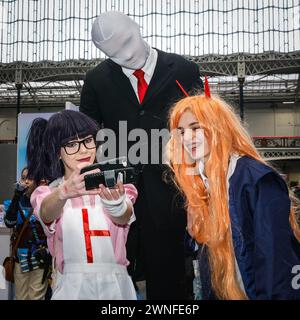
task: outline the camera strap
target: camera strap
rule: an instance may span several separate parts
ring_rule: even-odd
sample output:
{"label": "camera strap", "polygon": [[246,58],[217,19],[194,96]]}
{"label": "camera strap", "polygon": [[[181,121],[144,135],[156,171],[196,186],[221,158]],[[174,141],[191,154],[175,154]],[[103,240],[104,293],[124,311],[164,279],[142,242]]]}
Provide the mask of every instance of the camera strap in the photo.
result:
{"label": "camera strap", "polygon": [[37,224],[33,221],[30,222],[30,223],[33,235],[34,235],[34,240],[37,246],[39,246],[40,242],[41,242],[38,236],[36,225]]}
{"label": "camera strap", "polygon": [[16,256],[17,249],[22,236],[30,219],[30,217],[31,217],[33,213],[33,209],[31,209],[26,219],[23,224],[22,228],[17,237],[15,244],[12,249],[11,256],[14,257]]}

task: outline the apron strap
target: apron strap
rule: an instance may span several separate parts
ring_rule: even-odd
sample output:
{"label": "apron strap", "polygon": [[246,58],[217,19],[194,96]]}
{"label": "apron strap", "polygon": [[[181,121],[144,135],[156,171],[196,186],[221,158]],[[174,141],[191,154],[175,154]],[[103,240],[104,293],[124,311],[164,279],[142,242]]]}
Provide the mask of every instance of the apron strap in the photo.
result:
{"label": "apron strap", "polygon": [[128,275],[127,268],[123,265],[122,265],[115,263],[92,263],[88,264],[84,263],[68,263],[64,265],[64,273],[90,273],[111,274],[121,274]]}
{"label": "apron strap", "polygon": [[88,195],[83,195],[82,197],[83,201],[83,205],[86,207],[91,207],[91,205],[90,196]]}
{"label": "apron strap", "polygon": [[99,195],[96,195],[95,198],[95,206],[102,207],[100,208],[104,207],[102,205],[101,199]]}

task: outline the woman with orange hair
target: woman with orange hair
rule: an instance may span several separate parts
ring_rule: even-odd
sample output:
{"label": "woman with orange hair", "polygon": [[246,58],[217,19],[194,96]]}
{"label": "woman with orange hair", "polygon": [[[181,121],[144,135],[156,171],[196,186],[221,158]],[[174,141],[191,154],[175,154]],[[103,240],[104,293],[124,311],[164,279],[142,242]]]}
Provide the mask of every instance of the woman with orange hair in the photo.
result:
{"label": "woman with orange hair", "polygon": [[196,240],[199,247],[198,256],[203,299],[300,299],[300,290],[295,283],[296,271],[295,266],[300,265],[300,234],[286,184],[277,172],[265,163],[254,146],[250,137],[231,107],[217,96],[203,95],[187,97],[178,102],[170,111],[170,120],[171,138],[168,145],[168,159],[174,174],[175,183],[185,196],[188,215],[188,232]]}

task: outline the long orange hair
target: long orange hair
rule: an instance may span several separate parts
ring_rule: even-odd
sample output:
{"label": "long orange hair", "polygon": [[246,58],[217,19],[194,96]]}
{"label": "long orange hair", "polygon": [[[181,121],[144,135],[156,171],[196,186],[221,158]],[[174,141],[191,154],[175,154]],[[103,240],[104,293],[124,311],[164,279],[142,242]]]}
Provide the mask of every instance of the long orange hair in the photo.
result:
{"label": "long orange hair", "polygon": [[[226,177],[231,153],[248,156],[261,162],[265,163],[256,149],[249,135],[242,125],[231,106],[217,96],[209,98],[204,95],[183,98],[170,111],[170,125],[171,137],[167,147],[167,157],[175,176],[174,181],[185,197],[187,210],[192,220],[192,234],[198,243],[206,245],[208,249],[212,286],[219,299],[247,299],[245,293],[239,286],[236,273],[235,258],[230,227],[230,218],[229,214]],[[189,169],[193,167],[187,160],[188,156],[176,132],[180,118],[186,110],[192,112],[201,126],[210,147],[210,153],[205,165],[205,173],[209,180],[209,193],[199,175],[187,174]],[[296,226],[295,220],[291,214],[291,224]],[[300,241],[300,234],[298,229],[298,236]]]}

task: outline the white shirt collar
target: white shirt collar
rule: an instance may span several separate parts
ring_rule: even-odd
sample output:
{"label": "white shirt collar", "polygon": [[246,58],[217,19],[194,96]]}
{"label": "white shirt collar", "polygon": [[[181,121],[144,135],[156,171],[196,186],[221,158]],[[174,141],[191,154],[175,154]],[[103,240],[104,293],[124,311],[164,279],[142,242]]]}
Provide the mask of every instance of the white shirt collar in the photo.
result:
{"label": "white shirt collar", "polygon": [[208,179],[204,173],[204,167],[205,169],[204,162],[202,161],[200,161],[198,165],[198,170],[201,177],[207,189],[209,186]]}
{"label": "white shirt collar", "polygon": [[235,153],[234,153],[230,156],[230,160],[227,173],[227,181],[229,184],[229,180],[231,176],[232,176],[234,172],[236,167],[237,161],[241,156]]}
{"label": "white shirt collar", "polygon": [[[234,172],[236,167],[237,161],[241,156],[240,156],[237,154],[232,154],[230,157],[230,159],[227,174],[227,189],[229,186],[229,180],[232,175]],[[209,189],[209,184],[208,179],[204,173],[204,167],[205,169],[204,163],[203,161],[199,161],[198,167],[199,173],[207,189],[208,187]]]}
{"label": "white shirt collar", "polygon": [[[153,75],[157,60],[157,58],[158,54],[156,50],[151,47],[150,48],[149,55],[144,66],[141,68],[145,73],[145,78],[147,78],[147,77],[151,79],[152,75]],[[122,67],[122,70],[125,75],[129,78],[132,76],[135,71],[135,70]]]}

